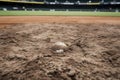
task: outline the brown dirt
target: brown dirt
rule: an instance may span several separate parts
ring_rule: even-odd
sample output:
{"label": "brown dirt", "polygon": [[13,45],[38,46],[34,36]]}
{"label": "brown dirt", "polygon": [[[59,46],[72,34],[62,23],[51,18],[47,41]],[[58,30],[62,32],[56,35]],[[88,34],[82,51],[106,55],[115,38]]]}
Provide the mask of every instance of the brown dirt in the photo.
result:
{"label": "brown dirt", "polygon": [[[118,17],[66,17],[64,16],[60,17],[38,16],[40,17],[35,16],[29,17],[31,16],[24,16],[15,17],[9,16],[7,17],[0,17],[0,28],[1,26],[0,33],[0,80],[120,80],[120,18]],[[63,53],[59,54],[51,52],[51,45],[57,41],[62,41],[69,45],[71,45],[68,50]]]}
{"label": "brown dirt", "polygon": [[82,17],[78,16],[80,17],[76,16],[1,16],[0,19],[0,25],[2,22],[2,24],[6,23],[4,24],[8,23],[6,24],[13,23],[55,23],[53,22],[58,23],[101,23],[116,24],[120,24],[120,17],[87,17],[83,16],[85,17]]}

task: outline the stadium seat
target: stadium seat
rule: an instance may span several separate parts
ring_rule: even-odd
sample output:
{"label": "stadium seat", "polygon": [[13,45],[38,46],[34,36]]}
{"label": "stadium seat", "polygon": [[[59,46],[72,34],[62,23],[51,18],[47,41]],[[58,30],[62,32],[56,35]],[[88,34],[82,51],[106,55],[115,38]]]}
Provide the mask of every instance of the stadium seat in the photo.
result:
{"label": "stadium seat", "polygon": [[113,2],[115,0],[104,0],[104,2]]}
{"label": "stadium seat", "polygon": [[89,2],[93,3],[91,2],[96,3],[103,1],[106,2],[114,2],[112,1],[120,2],[119,0],[35,0],[33,1],[44,2],[44,1],[51,2],[56,2],[54,1],[63,2],[67,2],[65,1],[76,3],[74,2],[80,1],[78,2],[85,3]]}
{"label": "stadium seat", "polygon": [[120,0],[116,0],[116,2],[120,2]]}
{"label": "stadium seat", "polygon": [[39,2],[43,2],[45,0],[33,0]]}
{"label": "stadium seat", "polygon": [[68,0],[69,2],[73,2],[74,3],[78,1],[79,0]]}
{"label": "stadium seat", "polygon": [[[78,1],[82,2],[80,3],[85,3],[89,2],[93,3],[91,2],[95,3],[103,1],[104,2],[120,2],[120,0],[29,0],[31,1],[44,2],[44,1],[51,2],[56,2],[54,1],[62,2],[66,2],[66,1],[70,2],[74,2],[74,3]],[[26,0],[26,1],[27,1],[28,0]]]}
{"label": "stadium seat", "polygon": [[48,2],[55,2],[55,0],[45,0]]}
{"label": "stadium seat", "polygon": [[86,3],[90,1],[89,0],[78,0],[82,3]]}
{"label": "stadium seat", "polygon": [[96,2],[97,3],[102,1],[100,0],[91,0],[91,2]]}

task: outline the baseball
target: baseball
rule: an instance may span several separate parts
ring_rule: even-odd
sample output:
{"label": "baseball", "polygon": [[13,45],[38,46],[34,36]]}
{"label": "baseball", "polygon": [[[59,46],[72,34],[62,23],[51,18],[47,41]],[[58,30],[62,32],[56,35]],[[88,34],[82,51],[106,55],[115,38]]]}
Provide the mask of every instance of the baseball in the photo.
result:
{"label": "baseball", "polygon": [[68,46],[63,42],[55,42],[52,47],[51,49],[56,53],[63,53],[66,49],[67,51]]}

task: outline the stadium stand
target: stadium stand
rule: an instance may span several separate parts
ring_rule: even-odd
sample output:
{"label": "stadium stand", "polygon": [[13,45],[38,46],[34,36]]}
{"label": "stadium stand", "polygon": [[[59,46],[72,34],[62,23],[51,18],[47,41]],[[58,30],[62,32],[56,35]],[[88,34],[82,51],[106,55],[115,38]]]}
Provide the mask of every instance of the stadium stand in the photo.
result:
{"label": "stadium stand", "polygon": [[93,2],[91,3],[100,2],[120,2],[120,0],[35,0],[33,1],[42,2],[46,1],[49,2],[56,2],[54,1],[61,2],[68,2],[66,1],[70,2],[74,2],[72,3],[77,2],[79,1],[81,3]]}
{"label": "stadium stand", "polygon": [[9,10],[30,10],[34,11],[34,10],[38,11],[39,10],[46,11],[50,10],[51,11],[95,11],[110,12],[120,12],[120,0],[10,0],[4,1],[6,0],[0,0],[0,10],[6,10],[4,11]]}

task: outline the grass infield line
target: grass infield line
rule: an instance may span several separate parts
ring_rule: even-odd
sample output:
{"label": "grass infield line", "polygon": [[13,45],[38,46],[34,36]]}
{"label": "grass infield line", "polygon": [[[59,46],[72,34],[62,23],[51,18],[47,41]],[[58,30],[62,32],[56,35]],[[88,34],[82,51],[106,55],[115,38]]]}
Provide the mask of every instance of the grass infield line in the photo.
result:
{"label": "grass infield line", "polygon": [[0,11],[0,16],[107,16],[120,17],[120,12],[87,12],[73,11]]}

